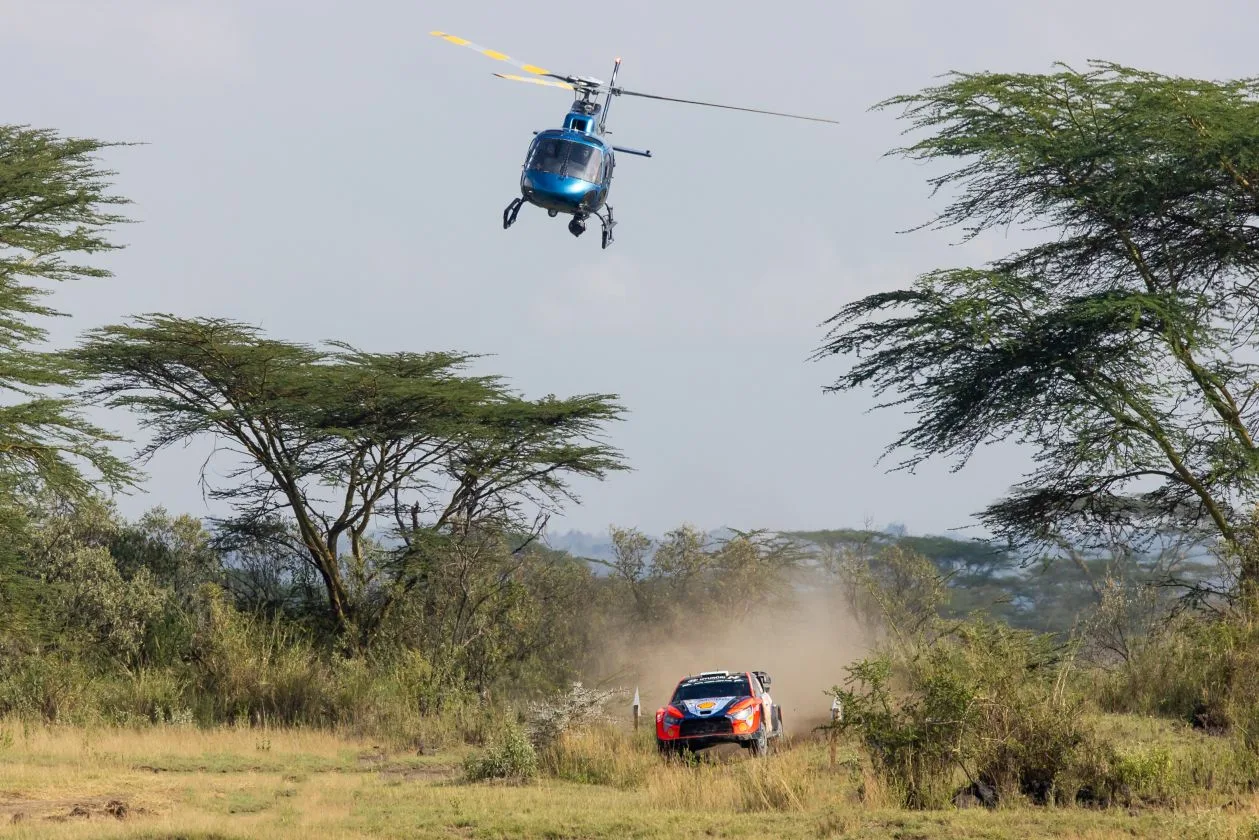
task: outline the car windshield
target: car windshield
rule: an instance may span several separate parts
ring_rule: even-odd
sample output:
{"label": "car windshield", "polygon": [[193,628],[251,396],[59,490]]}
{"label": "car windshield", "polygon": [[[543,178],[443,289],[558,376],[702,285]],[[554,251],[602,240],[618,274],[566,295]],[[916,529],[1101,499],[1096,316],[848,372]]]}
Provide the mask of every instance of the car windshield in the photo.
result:
{"label": "car windshield", "polygon": [[602,154],[598,148],[586,144],[553,137],[543,137],[537,141],[529,158],[526,168],[532,170],[546,172],[566,177],[597,183]]}
{"label": "car windshield", "polygon": [[704,678],[686,681],[679,685],[673,697],[673,702],[702,699],[706,698],[747,696],[751,694],[749,682],[746,676],[738,677]]}

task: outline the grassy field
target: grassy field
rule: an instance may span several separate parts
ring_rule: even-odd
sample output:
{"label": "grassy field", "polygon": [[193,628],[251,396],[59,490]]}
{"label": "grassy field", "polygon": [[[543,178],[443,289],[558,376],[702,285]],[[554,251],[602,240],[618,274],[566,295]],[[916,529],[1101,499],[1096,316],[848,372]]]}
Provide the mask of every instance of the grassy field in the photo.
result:
{"label": "grassy field", "polygon": [[[529,785],[462,781],[463,746],[425,755],[333,733],[289,730],[103,729],[43,728],[0,722],[0,838],[146,838],[150,840],[253,838],[515,838],[728,837],[769,838],[1109,838],[1259,838],[1259,796],[1211,795],[1208,788],[1178,796],[1179,776],[1169,775],[1167,795],[1158,803],[1100,811],[1077,808],[1006,807],[991,812],[980,809],[908,812],[893,808],[877,784],[861,770],[854,751],[840,747],[833,767],[825,744],[801,741],[767,759],[752,762],[739,753],[715,754],[698,766],[662,765],[645,734],[636,741],[616,732],[592,733],[571,740],[565,750],[544,760],[544,777]],[[1135,738],[1165,744],[1181,773],[1200,778],[1228,772],[1210,738],[1149,721],[1115,720]]]}

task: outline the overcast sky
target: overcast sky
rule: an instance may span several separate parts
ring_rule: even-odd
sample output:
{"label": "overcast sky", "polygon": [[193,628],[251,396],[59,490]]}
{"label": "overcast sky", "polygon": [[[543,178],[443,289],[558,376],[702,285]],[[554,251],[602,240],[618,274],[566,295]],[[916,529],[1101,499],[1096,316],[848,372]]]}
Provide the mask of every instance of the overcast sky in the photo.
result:
{"label": "overcast sky", "polygon": [[[61,344],[85,329],[149,311],[234,317],[294,340],[342,339],[376,351],[452,349],[494,354],[481,367],[506,375],[526,395],[613,392],[631,411],[613,434],[635,471],[580,488],[584,502],[553,527],[603,531],[611,522],[659,532],[686,520],[704,527],[835,527],[903,521],[916,534],[960,526],[1019,477],[1027,456],[1015,450],[985,452],[958,474],[946,464],[890,476],[874,461],[903,418],[876,411],[870,394],[823,395],[843,363],[806,360],[825,335],[819,323],[854,297],[908,283],[922,270],[987,260],[1009,244],[996,237],[958,248],[955,234],[897,234],[938,212],[921,166],[882,154],[901,140],[895,114],[867,111],[886,96],[919,89],[947,70],[1049,71],[1054,61],[1112,60],[1168,73],[1217,78],[1253,75],[1259,20],[1253,0],[1057,0],[1053,2],[748,2],[744,0],[513,3],[443,0],[361,2],[232,0],[0,0],[0,56],[5,121],[146,144],[108,155],[137,223],[119,232],[127,249],[108,258],[114,279],[82,282],[58,292],[55,303],[75,317],[52,325]],[[651,161],[622,155],[611,197],[619,223],[613,248],[600,251],[597,225],[578,241],[538,209],[526,207],[510,232],[500,228],[532,131],[557,125],[570,104],[568,92],[503,82],[490,75],[503,65],[427,35],[442,29],[555,71],[607,78],[616,55],[624,59],[618,84],[646,92],[836,117],[839,127],[627,98],[614,102],[610,122],[616,143],[653,150]],[[210,447],[204,441],[154,460],[145,493],[122,502],[129,514],[155,503],[204,516],[196,472]],[[144,433],[126,415],[108,415],[109,425],[139,440]]]}

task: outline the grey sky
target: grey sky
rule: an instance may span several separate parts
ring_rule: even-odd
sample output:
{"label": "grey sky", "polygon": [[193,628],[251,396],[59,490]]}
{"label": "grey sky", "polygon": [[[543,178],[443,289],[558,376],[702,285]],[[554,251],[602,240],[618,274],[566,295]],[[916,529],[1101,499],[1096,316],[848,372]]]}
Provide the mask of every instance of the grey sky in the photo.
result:
{"label": "grey sky", "polygon": [[[557,525],[601,532],[611,522],[660,531],[686,520],[705,527],[834,527],[900,519],[917,533],[957,526],[1016,479],[1027,458],[1014,450],[987,452],[957,475],[942,465],[890,476],[873,462],[900,422],[888,413],[867,414],[869,395],[823,396],[838,366],[805,362],[823,334],[817,324],[853,297],[898,285],[935,266],[980,262],[1009,245],[995,238],[957,248],[949,234],[898,234],[941,207],[928,199],[924,168],[881,154],[900,140],[894,114],[866,111],[885,96],[918,89],[948,69],[1046,71],[1052,62],[1108,59],[1169,73],[1218,78],[1252,74],[1259,19],[1252,0],[1058,0],[1054,2],[726,2],[513,3],[440,0],[349,3],[246,0],[0,0],[0,70],[7,81],[3,119],[92,136],[150,143],[109,156],[138,223],[120,232],[128,248],[108,260],[116,279],[67,287],[55,300],[75,318],[54,324],[57,339],[146,310],[229,316],[260,324],[277,336],[307,341],[338,337],[372,350],[458,349],[497,354],[484,364],[528,393],[618,392],[632,413],[613,432],[636,472],[580,488],[585,501]],[[612,193],[619,223],[614,247],[600,252],[597,230],[575,241],[558,220],[527,206],[510,232],[500,227],[532,131],[559,123],[569,94],[493,79],[501,65],[427,35],[446,30],[553,70],[607,78],[614,56],[624,58],[620,83],[630,89],[836,117],[837,127],[621,97],[609,122],[618,143],[654,150],[654,160],[623,157]],[[147,494],[123,502],[128,514],[153,504],[204,515],[195,473],[209,448],[201,443],[152,462]],[[129,417],[109,415],[108,423],[131,436],[143,435]]]}

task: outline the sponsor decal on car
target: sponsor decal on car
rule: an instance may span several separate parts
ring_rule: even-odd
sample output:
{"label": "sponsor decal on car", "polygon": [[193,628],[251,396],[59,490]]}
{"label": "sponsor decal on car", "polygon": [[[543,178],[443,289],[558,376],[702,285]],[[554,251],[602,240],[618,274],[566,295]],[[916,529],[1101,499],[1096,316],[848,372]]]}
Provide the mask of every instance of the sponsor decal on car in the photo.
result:
{"label": "sponsor decal on car", "polygon": [[708,716],[716,713],[733,701],[736,697],[722,697],[718,698],[707,698],[682,701],[686,711],[693,715],[702,716]]}

